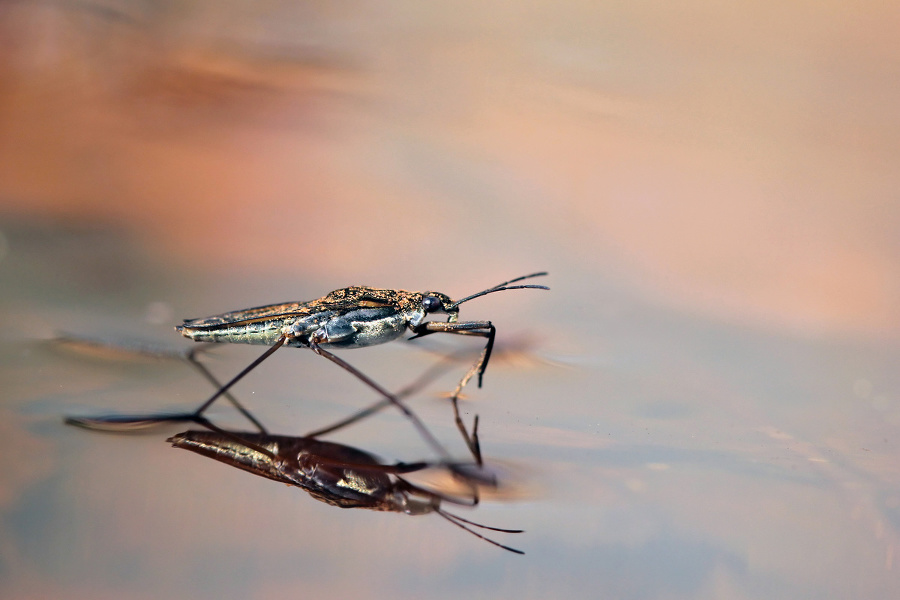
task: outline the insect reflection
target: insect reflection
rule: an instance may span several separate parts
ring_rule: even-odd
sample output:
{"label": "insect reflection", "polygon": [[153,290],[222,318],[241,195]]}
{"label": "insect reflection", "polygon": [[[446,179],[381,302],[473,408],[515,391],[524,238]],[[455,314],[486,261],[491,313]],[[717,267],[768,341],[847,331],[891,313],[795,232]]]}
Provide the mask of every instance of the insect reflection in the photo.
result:
{"label": "insect reflection", "polygon": [[464,482],[471,492],[467,498],[453,497],[412,484],[403,475],[430,468],[447,468],[449,465],[424,462],[384,464],[370,453],[349,446],[308,437],[295,437],[247,432],[232,432],[216,429],[212,431],[193,430],[177,434],[167,440],[175,447],[189,450],[263,477],[301,488],[317,500],[343,508],[360,508],[416,515],[435,513],[456,526],[483,540],[510,552],[524,554],[521,550],[503,544],[474,531],[473,527],[503,533],[521,533],[523,530],[505,529],[483,525],[444,510],[442,502],[474,507],[479,502],[478,487],[486,483],[474,466],[471,475],[466,476],[466,464],[456,464],[451,472],[455,480]]}
{"label": "insect reflection", "polygon": [[[470,521],[442,508],[443,503],[474,507],[479,503],[479,490],[497,488],[497,480],[483,468],[480,453],[474,462],[456,462],[450,461],[383,464],[370,453],[346,445],[319,440],[318,436],[333,432],[369,417],[386,405],[386,401],[379,402],[331,425],[297,437],[269,434],[263,424],[234,398],[225,394],[238,410],[258,428],[260,433],[222,430],[205,416],[192,413],[165,413],[147,416],[142,420],[132,416],[118,416],[66,418],[68,424],[107,432],[129,433],[173,422],[192,422],[208,429],[183,432],[168,439],[173,446],[189,450],[263,477],[302,488],[315,499],[344,508],[363,508],[417,515],[434,513],[473,535],[503,549],[519,554],[523,552],[482,535],[472,528],[519,534],[521,530],[496,528]],[[202,346],[184,352],[138,344],[115,344],[95,339],[68,335],[58,337],[54,342],[83,353],[170,360],[183,360],[196,369],[217,388],[221,385],[198,358],[206,347]],[[465,491],[452,495],[415,485],[402,476],[425,470],[442,470]],[[394,395],[403,399],[417,392],[462,358],[461,352],[447,356]],[[478,421],[476,417],[471,435],[477,440]]]}

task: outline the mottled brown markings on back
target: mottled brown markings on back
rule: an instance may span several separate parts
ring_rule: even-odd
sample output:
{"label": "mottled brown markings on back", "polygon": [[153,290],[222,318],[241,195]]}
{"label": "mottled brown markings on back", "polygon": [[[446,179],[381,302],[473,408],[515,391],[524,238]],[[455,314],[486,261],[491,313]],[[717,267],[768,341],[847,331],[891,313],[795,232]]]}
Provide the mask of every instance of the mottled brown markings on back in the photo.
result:
{"label": "mottled brown markings on back", "polygon": [[269,305],[225,313],[211,317],[185,321],[182,327],[189,329],[213,329],[226,326],[243,325],[262,321],[295,317],[302,317],[319,312],[330,311],[340,312],[361,308],[373,308],[396,307],[399,311],[414,310],[421,304],[423,293],[358,286],[352,286],[333,291],[321,298],[306,302],[297,302]]}

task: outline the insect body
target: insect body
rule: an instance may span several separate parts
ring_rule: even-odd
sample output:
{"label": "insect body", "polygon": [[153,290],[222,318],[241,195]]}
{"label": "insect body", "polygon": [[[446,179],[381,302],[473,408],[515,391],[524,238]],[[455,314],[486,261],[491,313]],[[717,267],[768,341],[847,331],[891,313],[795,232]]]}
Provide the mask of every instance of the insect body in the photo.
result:
{"label": "insect body", "polygon": [[202,319],[187,320],[175,329],[193,341],[242,343],[272,346],[285,336],[287,346],[308,347],[312,341],[322,347],[358,348],[379,344],[397,339],[408,328],[416,333],[428,313],[444,310],[453,322],[458,320],[458,310],[446,295],[433,292],[420,293],[357,286],[336,290],[317,300],[307,302],[278,304],[231,312]]}
{"label": "insect body", "polygon": [[455,525],[490,543],[515,553],[523,552],[494,541],[470,529],[467,525],[507,533],[520,533],[520,530],[501,529],[478,524],[446,511],[441,506],[442,501],[471,506],[478,504],[477,482],[467,480],[473,496],[465,499],[452,498],[411,484],[401,475],[434,466],[426,462],[406,464],[384,465],[368,452],[344,445],[305,437],[293,437],[254,433],[215,431],[189,431],[175,435],[168,440],[174,447],[186,449],[263,477],[302,488],[315,499],[342,508],[364,508],[372,510],[397,512],[413,515],[436,513]]}

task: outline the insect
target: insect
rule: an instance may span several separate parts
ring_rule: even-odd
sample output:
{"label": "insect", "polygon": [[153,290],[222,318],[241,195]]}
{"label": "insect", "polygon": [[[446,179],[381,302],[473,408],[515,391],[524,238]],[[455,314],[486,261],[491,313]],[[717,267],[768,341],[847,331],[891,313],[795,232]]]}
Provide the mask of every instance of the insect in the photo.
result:
{"label": "insect", "polygon": [[[478,481],[471,479],[465,480],[471,492],[471,498],[456,498],[417,486],[404,479],[402,475],[433,467],[448,467],[445,463],[436,464],[425,462],[385,465],[370,453],[346,445],[305,437],[293,437],[247,432],[230,432],[213,427],[212,431],[186,431],[167,439],[174,447],[186,449],[260,476],[301,488],[317,500],[343,508],[360,508],[417,515],[434,513],[479,538],[513,553],[524,554],[521,550],[502,544],[475,531],[471,527],[506,533],[522,533],[518,530],[491,527],[465,519],[442,508],[442,502],[471,506],[479,504]],[[462,464],[450,471],[458,481],[461,476]]]}
{"label": "insect", "polygon": [[[459,306],[473,299],[495,292],[514,289],[550,289],[545,286],[529,284],[512,285],[524,280],[546,275],[545,271],[509,280],[456,301],[441,292],[414,292],[358,286],[338,289],[316,300],[268,305],[225,313],[205,318],[185,320],[176,330],[186,337],[198,342],[241,343],[271,346],[263,354],[221,387],[190,415],[198,418],[221,396],[282,346],[307,347],[351,373],[399,409],[413,423],[422,437],[445,458],[448,454],[419,419],[401,401],[370,378],[325,348],[362,348],[395,340],[409,330],[414,339],[437,333],[445,333],[486,338],[486,343],[479,357],[464,375],[451,395],[455,421],[468,447],[480,461],[480,452],[476,427],[470,435],[459,414],[458,400],[463,388],[477,373],[479,388],[494,345],[496,330],[491,321],[459,321]],[[428,321],[428,315],[447,314],[447,321]],[[115,423],[126,423],[130,417],[116,416]],[[145,423],[149,417],[141,416],[134,419]],[[100,418],[91,420],[97,424],[104,420]]]}

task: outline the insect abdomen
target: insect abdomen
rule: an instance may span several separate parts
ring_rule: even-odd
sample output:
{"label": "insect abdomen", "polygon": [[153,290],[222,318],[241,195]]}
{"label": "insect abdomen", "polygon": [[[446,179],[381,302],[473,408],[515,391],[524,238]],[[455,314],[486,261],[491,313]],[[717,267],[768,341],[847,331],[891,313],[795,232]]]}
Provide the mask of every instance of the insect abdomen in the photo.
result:
{"label": "insect abdomen", "polygon": [[184,336],[198,342],[213,342],[240,343],[258,345],[273,345],[282,335],[283,321],[261,321],[232,326],[227,325],[214,328],[195,328],[187,325],[177,326],[176,330]]}

